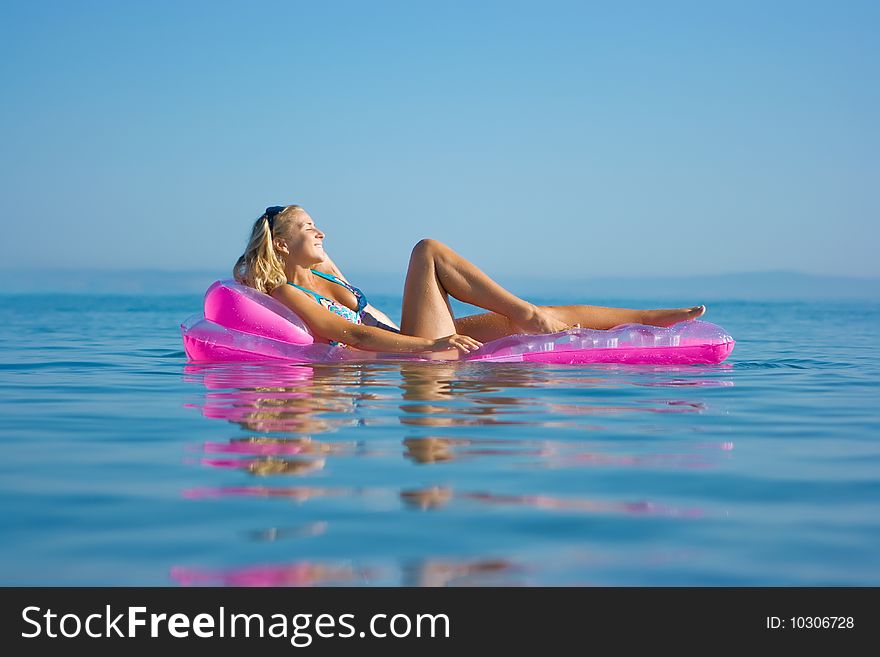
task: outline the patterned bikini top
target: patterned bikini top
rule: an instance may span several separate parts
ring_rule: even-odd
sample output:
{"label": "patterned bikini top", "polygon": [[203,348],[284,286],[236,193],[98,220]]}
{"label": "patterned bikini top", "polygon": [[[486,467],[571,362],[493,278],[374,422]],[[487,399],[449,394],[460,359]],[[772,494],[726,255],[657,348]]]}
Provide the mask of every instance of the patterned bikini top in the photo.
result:
{"label": "patterned bikini top", "polygon": [[[313,296],[318,303],[328,310],[353,323],[362,325],[363,321],[364,310],[368,303],[366,298],[362,291],[333,275],[314,270],[310,270],[313,274],[344,287],[350,291],[355,297],[357,301],[357,309],[353,310],[347,306],[307,288],[288,282],[288,284]],[[330,341],[330,345],[338,345],[342,343],[334,341]]]}

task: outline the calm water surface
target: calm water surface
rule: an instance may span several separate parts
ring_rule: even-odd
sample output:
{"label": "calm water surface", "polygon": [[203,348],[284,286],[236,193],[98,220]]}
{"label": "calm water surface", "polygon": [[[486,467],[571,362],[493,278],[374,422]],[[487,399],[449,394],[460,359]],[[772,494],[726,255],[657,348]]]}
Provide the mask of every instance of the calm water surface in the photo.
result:
{"label": "calm water surface", "polygon": [[[688,367],[398,364],[360,366],[186,365],[177,326],[201,305],[199,297],[5,296],[0,327],[0,473],[0,583],[10,585],[880,585],[880,439],[878,329],[880,305],[873,303],[713,303],[705,319],[723,325],[739,342],[725,365]],[[662,306],[662,299],[621,302],[621,306]]]}

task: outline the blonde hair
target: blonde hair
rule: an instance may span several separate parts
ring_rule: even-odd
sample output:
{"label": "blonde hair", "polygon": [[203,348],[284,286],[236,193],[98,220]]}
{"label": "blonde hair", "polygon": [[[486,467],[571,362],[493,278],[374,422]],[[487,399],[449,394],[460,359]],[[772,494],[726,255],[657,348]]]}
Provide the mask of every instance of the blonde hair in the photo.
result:
{"label": "blonde hair", "polygon": [[303,208],[297,205],[289,205],[273,216],[271,229],[268,216],[265,212],[254,223],[248,243],[244,253],[237,261],[233,268],[233,277],[238,282],[268,294],[277,287],[286,283],[287,279],[284,269],[284,263],[276,251],[272,237],[285,234],[294,218]]}

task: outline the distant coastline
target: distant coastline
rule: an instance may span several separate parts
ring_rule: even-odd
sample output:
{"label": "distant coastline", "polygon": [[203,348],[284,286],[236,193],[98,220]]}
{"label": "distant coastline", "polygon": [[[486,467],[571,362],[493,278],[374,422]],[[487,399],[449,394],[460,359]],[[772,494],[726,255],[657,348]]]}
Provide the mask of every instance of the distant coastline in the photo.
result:
{"label": "distant coastline", "polygon": [[[601,277],[578,280],[528,280],[510,276],[497,278],[500,282],[519,294],[546,297],[551,290],[559,297],[587,299],[615,298],[620,299],[682,298],[703,300],[776,300],[861,299],[880,300],[880,278],[818,275],[782,271],[686,276],[628,277]],[[97,270],[2,270],[1,294],[95,294],[179,295],[201,294],[212,281],[229,276],[225,271]],[[375,295],[400,295],[403,281],[401,275],[352,272],[348,275],[359,286]]]}

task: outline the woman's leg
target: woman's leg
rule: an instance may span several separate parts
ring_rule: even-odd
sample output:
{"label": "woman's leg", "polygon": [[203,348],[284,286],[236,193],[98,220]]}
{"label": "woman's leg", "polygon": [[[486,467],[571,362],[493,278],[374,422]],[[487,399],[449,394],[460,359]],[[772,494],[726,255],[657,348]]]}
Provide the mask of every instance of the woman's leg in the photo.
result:
{"label": "woman's leg", "polygon": [[448,298],[450,295],[462,301],[520,321],[527,321],[534,307],[504,289],[471,263],[438,241],[427,239],[421,241],[414,247],[408,268],[403,297],[401,332],[408,335],[430,338],[443,337],[457,332]]}
{"label": "woman's leg", "polygon": [[[536,333],[561,331],[576,325],[586,328],[608,328],[625,323],[643,323],[665,326],[697,317],[706,310],[702,307],[650,311],[590,306],[535,306],[511,294],[471,263],[440,242],[428,239],[416,243],[411,256],[404,289],[401,328],[401,333],[435,339],[457,332],[484,341],[517,333]],[[448,299],[450,295],[461,301],[487,309],[490,313],[455,320]]]}
{"label": "woman's leg", "polygon": [[[642,324],[665,327],[682,321],[699,318],[705,311],[705,306],[698,306],[690,308],[645,310],[618,308],[584,305],[569,305],[567,306],[540,306],[540,309],[570,326],[602,330],[629,323]],[[495,313],[486,313],[455,319],[456,333],[467,335],[481,342],[486,342],[522,332],[508,317]]]}

